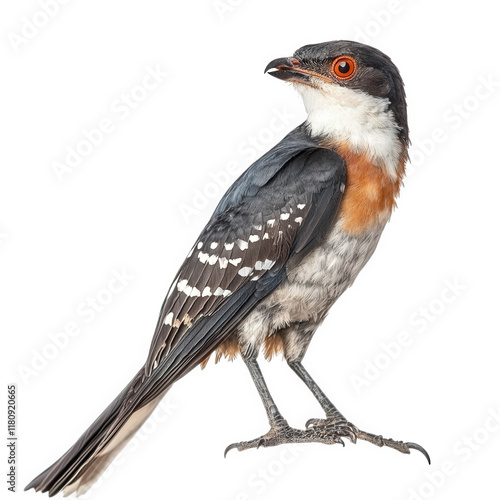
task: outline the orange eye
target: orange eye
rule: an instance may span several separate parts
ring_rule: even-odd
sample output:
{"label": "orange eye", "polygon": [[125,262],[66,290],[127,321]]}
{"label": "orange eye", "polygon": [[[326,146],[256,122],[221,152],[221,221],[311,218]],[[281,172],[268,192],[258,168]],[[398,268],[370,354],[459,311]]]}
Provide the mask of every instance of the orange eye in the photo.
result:
{"label": "orange eye", "polygon": [[348,56],[340,56],[333,61],[332,66],[332,73],[340,80],[347,80],[353,77],[356,72],[357,68],[357,63],[352,57]]}

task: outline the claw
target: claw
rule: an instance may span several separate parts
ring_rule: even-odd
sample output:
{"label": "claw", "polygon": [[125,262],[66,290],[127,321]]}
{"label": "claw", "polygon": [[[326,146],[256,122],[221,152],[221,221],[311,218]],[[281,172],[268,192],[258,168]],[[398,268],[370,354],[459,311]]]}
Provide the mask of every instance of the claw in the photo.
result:
{"label": "claw", "polygon": [[314,425],[318,425],[321,421],[321,419],[313,418],[312,418],[308,420],[307,421],[305,424],[305,428],[307,429]]}
{"label": "claw", "polygon": [[[319,429],[330,429],[335,430],[342,431],[342,436],[348,438],[355,445],[357,441],[357,437],[356,433],[358,430],[352,423],[348,422],[344,422],[336,420],[330,418],[322,419],[312,418],[307,421],[305,425],[307,430],[312,427],[316,427]],[[343,446],[345,444],[342,442]]]}
{"label": "claw", "polygon": [[347,436],[350,441],[354,444],[358,443],[357,442],[357,436],[355,432],[351,431],[350,431]]}
{"label": "claw", "polygon": [[431,460],[429,455],[427,451],[421,446],[415,443],[409,442],[407,442],[406,445],[408,448],[417,450],[421,452],[426,458],[430,466],[431,463]]}
{"label": "claw", "polygon": [[226,458],[228,452],[232,450],[233,449],[237,449],[239,445],[239,443],[233,443],[226,447],[226,448],[224,452],[224,458]]}

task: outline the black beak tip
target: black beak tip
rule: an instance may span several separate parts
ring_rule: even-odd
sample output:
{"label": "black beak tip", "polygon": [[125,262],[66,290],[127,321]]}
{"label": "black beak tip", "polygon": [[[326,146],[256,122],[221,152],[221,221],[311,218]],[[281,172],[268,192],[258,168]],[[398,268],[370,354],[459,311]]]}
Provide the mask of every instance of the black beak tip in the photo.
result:
{"label": "black beak tip", "polygon": [[270,70],[274,68],[273,62],[272,62],[270,63],[266,66],[266,67],[264,71],[264,74],[268,73]]}
{"label": "black beak tip", "polygon": [[276,69],[280,66],[290,66],[290,62],[289,58],[279,58],[270,62],[266,67],[264,71],[264,73],[268,73],[271,69]]}

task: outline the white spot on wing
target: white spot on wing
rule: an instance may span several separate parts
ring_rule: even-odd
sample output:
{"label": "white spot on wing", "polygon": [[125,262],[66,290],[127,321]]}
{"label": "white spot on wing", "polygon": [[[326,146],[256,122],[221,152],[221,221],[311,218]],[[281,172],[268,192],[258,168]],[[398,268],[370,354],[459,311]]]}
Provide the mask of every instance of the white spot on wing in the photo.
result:
{"label": "white spot on wing", "polygon": [[188,285],[188,281],[189,280],[185,279],[179,282],[177,286],[178,291],[181,292],[185,293],[186,295],[194,297],[195,296],[199,296],[202,294],[201,293],[196,287],[192,287]]}
{"label": "white spot on wing", "polygon": [[210,246],[211,249],[216,249],[218,246],[218,242],[212,242]]}
{"label": "white spot on wing", "polygon": [[258,235],[252,235],[249,237],[249,241],[253,243],[258,241],[260,240],[260,236]]}
{"label": "white spot on wing", "polygon": [[297,208],[300,210],[304,209],[306,205],[304,204],[299,204],[298,203]]}
{"label": "white spot on wing", "polygon": [[220,268],[223,269],[227,268],[229,261],[226,257],[220,257],[219,260]]}
{"label": "white spot on wing", "polygon": [[296,219],[295,217],[295,222],[299,224],[300,225],[302,223],[303,219],[302,217],[297,217]]}
{"label": "white spot on wing", "polygon": [[180,293],[181,292],[186,288],[188,281],[187,279],[184,279],[179,282],[178,281],[177,288]]}
{"label": "white spot on wing", "polygon": [[236,243],[241,250],[249,249],[248,248],[248,242],[244,241],[240,239],[236,241]]}
{"label": "white spot on wing", "polygon": [[263,240],[269,239],[269,234],[266,232],[263,236]]}
{"label": "white spot on wing", "polygon": [[215,291],[213,295],[216,296],[222,296],[226,297],[232,294],[231,290],[227,289],[225,290],[220,287],[218,287]]}
{"label": "white spot on wing", "polygon": [[199,251],[198,257],[199,261],[203,264],[207,262],[210,254]]}
{"label": "white spot on wing", "polygon": [[268,270],[272,268],[272,267],[275,263],[276,262],[268,259],[266,259],[262,268],[264,270]]}
{"label": "white spot on wing", "polygon": [[214,265],[218,260],[218,256],[216,255],[211,255],[208,260],[208,264],[210,265]]}
{"label": "white spot on wing", "polygon": [[255,264],[255,269],[259,271],[262,270],[269,270],[274,264],[276,262],[269,259],[264,260],[266,261],[257,261]]}
{"label": "white spot on wing", "polygon": [[211,296],[212,295],[210,287],[206,286],[203,291],[202,293],[202,297],[209,296]]}
{"label": "white spot on wing", "polygon": [[275,223],[275,219],[270,219],[267,221],[267,225],[270,225],[268,226],[273,227]]}
{"label": "white spot on wing", "polygon": [[239,275],[245,277],[245,276],[249,276],[251,272],[253,269],[250,267],[242,267],[238,272]]}
{"label": "white spot on wing", "polygon": [[233,249],[234,245],[234,242],[230,243],[225,243],[225,249],[229,251]]}
{"label": "white spot on wing", "polygon": [[203,246],[203,242],[200,241],[197,246],[197,249],[201,249]]}
{"label": "white spot on wing", "polygon": [[241,264],[242,258],[237,258],[235,259],[230,259],[229,262],[230,263],[235,266],[237,266],[240,262]]}
{"label": "white spot on wing", "polygon": [[165,317],[164,324],[167,325],[172,326],[173,318],[173,312],[171,312]]}

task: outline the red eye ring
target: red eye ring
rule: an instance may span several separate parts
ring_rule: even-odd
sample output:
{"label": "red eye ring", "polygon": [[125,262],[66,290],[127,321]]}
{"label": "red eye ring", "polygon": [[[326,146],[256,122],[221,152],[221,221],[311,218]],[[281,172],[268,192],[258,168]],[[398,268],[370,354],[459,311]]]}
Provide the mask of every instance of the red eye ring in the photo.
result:
{"label": "red eye ring", "polygon": [[332,64],[332,72],[337,79],[342,80],[348,80],[352,78],[355,74],[357,70],[357,64],[354,58],[345,55],[336,58]]}

